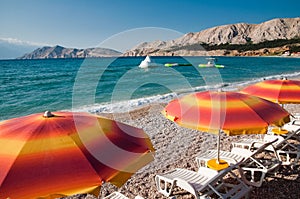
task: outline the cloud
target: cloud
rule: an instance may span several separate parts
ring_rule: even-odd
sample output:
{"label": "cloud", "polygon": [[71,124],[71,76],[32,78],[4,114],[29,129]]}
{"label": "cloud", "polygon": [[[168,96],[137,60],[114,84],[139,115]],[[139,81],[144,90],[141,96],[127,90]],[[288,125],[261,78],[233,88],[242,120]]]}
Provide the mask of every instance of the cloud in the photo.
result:
{"label": "cloud", "polygon": [[51,46],[51,45],[43,43],[32,42],[28,41],[23,41],[19,39],[13,38],[1,38],[0,36],[0,59],[12,59],[23,56],[25,54],[31,52],[35,49],[44,46]]}
{"label": "cloud", "polygon": [[14,38],[0,38],[0,42],[3,42],[16,45],[29,46],[34,46],[38,47],[43,46],[51,46],[53,45],[42,43],[28,41],[24,41]]}

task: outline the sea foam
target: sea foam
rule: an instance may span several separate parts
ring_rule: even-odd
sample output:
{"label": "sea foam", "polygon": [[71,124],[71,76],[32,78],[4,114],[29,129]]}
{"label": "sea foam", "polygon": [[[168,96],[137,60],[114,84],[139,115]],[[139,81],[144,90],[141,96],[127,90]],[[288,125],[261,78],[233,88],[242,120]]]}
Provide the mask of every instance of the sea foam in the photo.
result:
{"label": "sea foam", "polygon": [[96,103],[92,105],[88,105],[77,108],[73,108],[72,111],[80,111],[94,113],[121,113],[130,111],[141,108],[154,103],[167,103],[172,100],[176,98],[187,94],[193,92],[197,92],[207,90],[212,90],[233,91],[237,91],[242,88],[249,85],[262,81],[270,79],[279,79],[283,77],[291,78],[300,77],[300,72],[294,72],[296,73],[286,74],[273,75],[260,78],[256,78],[246,81],[237,82],[231,83],[222,83],[214,85],[208,85],[202,86],[186,89],[178,90],[175,92],[159,95],[151,96],[123,101],[114,101],[103,103]]}

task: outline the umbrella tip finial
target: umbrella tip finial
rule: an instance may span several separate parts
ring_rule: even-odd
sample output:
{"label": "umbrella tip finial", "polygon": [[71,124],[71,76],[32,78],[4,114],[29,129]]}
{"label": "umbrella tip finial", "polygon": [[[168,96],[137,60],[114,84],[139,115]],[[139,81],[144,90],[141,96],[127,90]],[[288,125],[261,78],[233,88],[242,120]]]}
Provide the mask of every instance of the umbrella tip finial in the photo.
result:
{"label": "umbrella tip finial", "polygon": [[43,116],[47,118],[55,116],[49,111],[45,111],[44,115]]}

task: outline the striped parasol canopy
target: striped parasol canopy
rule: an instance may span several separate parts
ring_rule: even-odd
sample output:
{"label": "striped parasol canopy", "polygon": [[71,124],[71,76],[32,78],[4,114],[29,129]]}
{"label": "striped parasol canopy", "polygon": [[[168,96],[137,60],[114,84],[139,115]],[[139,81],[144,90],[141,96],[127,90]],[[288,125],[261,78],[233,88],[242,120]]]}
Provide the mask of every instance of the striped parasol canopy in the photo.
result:
{"label": "striped parasol canopy", "polygon": [[300,81],[296,80],[289,80],[285,78],[283,79],[271,80],[267,80],[248,86],[241,90],[241,93],[250,94],[248,95],[253,95],[272,101],[281,104],[290,104],[288,103],[299,104],[300,102]]}
{"label": "striped parasol canopy", "polygon": [[119,187],[126,182],[129,177],[139,169],[153,160],[154,149],[150,140],[146,133],[142,130],[119,122],[87,113],[71,112],[57,112],[53,113],[47,112],[44,114],[36,114],[8,120],[0,122],[0,198],[23,199],[38,198],[42,197],[53,198],[81,193],[88,193],[99,194],[100,187],[103,182],[109,182]]}
{"label": "striped parasol canopy", "polygon": [[[235,92],[207,91],[201,92],[193,93],[171,101],[164,109],[162,113],[169,119],[175,122],[181,126],[206,132],[213,133],[219,135],[218,144],[218,152],[219,150],[220,131],[222,131],[228,135],[254,134],[263,134],[267,132],[269,125],[273,124],[278,126],[282,126],[287,122],[289,122],[289,113],[277,104],[257,97]],[[218,161],[219,159],[219,153],[218,155]]]}

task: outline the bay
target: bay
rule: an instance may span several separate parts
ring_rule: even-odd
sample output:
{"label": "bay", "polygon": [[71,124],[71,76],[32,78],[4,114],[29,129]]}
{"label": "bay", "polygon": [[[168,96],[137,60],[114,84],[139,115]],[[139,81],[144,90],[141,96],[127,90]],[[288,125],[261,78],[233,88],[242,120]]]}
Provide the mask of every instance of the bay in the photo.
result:
{"label": "bay", "polygon": [[[217,57],[217,63],[226,66],[222,68],[199,68],[198,64],[207,62],[205,57],[151,57],[157,63],[161,63],[160,67],[145,69],[137,67],[144,57],[116,57],[114,58],[61,59],[27,60],[0,60],[0,92],[1,96],[0,105],[1,110],[0,120],[18,117],[38,112],[66,110],[96,112],[122,112],[155,102],[166,102],[177,96],[194,91],[223,89],[224,90],[235,90],[240,87],[266,79],[286,77],[290,79],[296,78],[300,73],[300,58],[268,57]],[[164,67],[165,63],[193,64],[191,66]]]}

